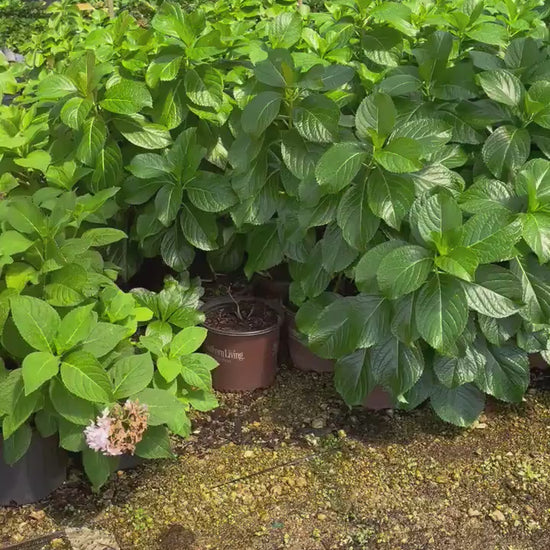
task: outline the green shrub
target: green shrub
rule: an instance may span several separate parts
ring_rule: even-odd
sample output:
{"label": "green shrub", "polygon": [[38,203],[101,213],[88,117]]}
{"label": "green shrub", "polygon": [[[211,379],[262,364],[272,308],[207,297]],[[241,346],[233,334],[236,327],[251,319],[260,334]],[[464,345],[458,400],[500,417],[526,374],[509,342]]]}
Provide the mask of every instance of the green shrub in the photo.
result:
{"label": "green shrub", "polygon": [[[427,400],[440,417],[461,427],[471,424],[483,410],[485,393],[508,402],[520,402],[529,381],[528,354],[549,350],[550,278],[549,134],[550,62],[547,46],[546,9],[541,2],[455,2],[406,2],[332,1],[319,11],[289,3],[216,2],[185,13],[178,4],[164,3],[146,29],[125,12],[110,22],[101,10],[85,16],[52,4],[49,30],[35,41],[27,58],[27,81],[15,106],[0,111],[0,169],[7,206],[22,199],[40,208],[43,200],[61,209],[62,200],[102,202],[92,214],[73,224],[73,238],[84,239],[89,226],[122,229],[130,238],[106,243],[102,256],[129,279],[144,257],[158,257],[180,274],[190,267],[197,249],[205,252],[214,269],[228,272],[243,266],[248,277],[286,261],[292,276],[291,299],[298,308],[297,323],[315,353],[336,360],[335,386],[349,405],[359,405],[376,384],[389,390],[400,407],[409,409]],[[14,291],[58,307],[44,285],[25,280]],[[174,372],[153,338],[139,344],[154,355],[157,372]],[[4,272],[6,323],[13,291]],[[158,337],[163,341],[166,322],[159,309]],[[3,230],[26,233],[3,217]],[[63,282],[70,294],[80,290],[69,276]],[[134,297],[152,312],[146,293]],[[54,277],[65,264],[60,262],[46,277]]]}

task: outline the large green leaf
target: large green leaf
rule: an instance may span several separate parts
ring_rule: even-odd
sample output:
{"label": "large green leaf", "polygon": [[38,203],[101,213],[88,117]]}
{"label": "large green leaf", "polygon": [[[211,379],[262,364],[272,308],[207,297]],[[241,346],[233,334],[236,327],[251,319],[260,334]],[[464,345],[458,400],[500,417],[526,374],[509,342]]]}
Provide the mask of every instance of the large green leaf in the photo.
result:
{"label": "large green leaf", "polygon": [[153,426],[148,428],[140,442],[136,446],[135,454],[141,458],[152,459],[173,458],[174,454],[171,449],[171,443],[168,430],[162,426]]}
{"label": "large green leaf", "polygon": [[255,228],[249,233],[247,246],[248,258],[245,267],[245,272],[249,278],[253,273],[265,270],[278,264],[282,261],[283,257],[282,250],[279,238],[277,225],[273,222],[265,225]]}
{"label": "large green leaf", "polygon": [[223,102],[223,78],[220,72],[212,67],[204,66],[195,69],[187,70],[184,81],[187,95],[191,101],[198,105],[215,109],[219,108]]}
{"label": "large green leaf", "polygon": [[163,424],[169,424],[180,416],[185,414],[185,405],[177,399],[178,398],[167,391],[153,388],[146,388],[134,396],[141,404],[147,405],[149,413],[149,417],[148,422],[150,426],[157,426]]}
{"label": "large green leaf", "polygon": [[66,125],[75,130],[79,130],[82,126],[94,104],[88,99],[77,97],[73,97],[66,102],[60,112],[60,118]]}
{"label": "large green leaf", "polygon": [[477,273],[475,282],[470,283],[466,282],[463,285],[470,308],[484,315],[495,318],[509,317],[518,311],[521,307],[522,291],[520,282],[516,276],[511,272],[503,268],[496,265],[481,266]]}
{"label": "large green leaf", "polygon": [[367,348],[383,340],[389,333],[389,323],[390,311],[389,304],[383,297],[375,295],[360,295],[352,297],[346,297],[335,301],[323,310],[314,326],[309,333],[309,341],[311,349],[321,357],[330,358],[337,358],[349,354],[359,348]]}
{"label": "large green leaf", "polygon": [[61,322],[58,313],[49,305],[40,299],[29,296],[17,296],[10,299],[13,320],[20,334],[27,343],[34,348],[40,351],[52,353],[54,338]]}
{"label": "large green leaf", "polygon": [[22,364],[22,372],[26,395],[30,394],[42,386],[45,382],[49,380],[57,374],[59,370],[59,358],[47,352],[34,352],[25,357]]}
{"label": "large green leaf", "polygon": [[464,356],[456,357],[448,357],[436,355],[433,368],[436,375],[440,382],[448,388],[455,388],[469,382],[474,382],[478,376],[483,370],[485,365],[485,358],[475,347],[467,346]]}
{"label": "large green leaf", "polygon": [[374,346],[371,351],[372,374],[375,382],[390,391],[394,397],[399,397],[410,389],[418,380],[422,374],[424,367],[424,359],[421,350],[413,344],[408,346],[396,338],[391,337],[386,340]]}
{"label": "large green leaf", "polygon": [[322,95],[312,94],[301,101],[295,109],[293,115],[295,127],[302,137],[307,140],[320,143],[330,143],[334,141],[337,135],[340,116],[340,112],[336,103]]}
{"label": "large green leaf", "polygon": [[480,83],[487,95],[492,99],[498,102],[512,107],[517,106],[521,103],[525,91],[520,80],[509,71],[502,69],[497,69],[484,72],[478,75]]}
{"label": "large green leaf", "polygon": [[163,126],[159,124],[154,124],[147,121],[144,118],[136,116],[128,116],[124,117],[118,117],[114,119],[114,124],[118,131],[131,143],[141,148],[154,150],[164,148],[171,144],[171,137],[167,129]]}
{"label": "large green leaf", "polygon": [[363,138],[368,138],[372,131],[380,138],[385,138],[390,134],[394,126],[396,117],[396,109],[390,96],[384,93],[375,93],[365,98],[360,105],[357,111],[355,119],[355,123],[358,135]]}
{"label": "large green leaf", "polygon": [[374,292],[377,288],[377,274],[380,264],[386,255],[390,253],[391,251],[404,246],[406,242],[396,239],[379,244],[372,248],[363,255],[357,264],[355,271],[355,282],[359,290],[367,293]]}
{"label": "large green leaf", "polygon": [[365,149],[361,144],[354,142],[345,142],[332,145],[323,155],[320,159],[316,167],[315,172],[316,178],[324,192],[329,193],[336,193],[348,186],[357,174],[367,156]]}
{"label": "large green leaf", "polygon": [[179,216],[179,221],[184,237],[194,246],[203,250],[215,250],[218,246],[216,242],[218,234],[218,228],[216,223],[216,219],[212,214],[200,211],[192,205],[184,202],[181,206],[181,212]]}
{"label": "large green leaf", "polygon": [[475,215],[466,222],[462,229],[462,240],[461,244],[476,251],[480,263],[492,263],[507,260],[514,256],[514,245],[520,240],[522,233],[522,226],[520,221],[504,211],[489,211]]}
{"label": "large green leaf", "polygon": [[95,324],[97,315],[93,311],[94,304],[73,309],[67,313],[61,322],[55,340],[55,344],[59,354],[72,348],[79,343],[86,340]]}
{"label": "large green leaf", "polygon": [[242,126],[244,131],[249,134],[258,135],[262,134],[266,130],[279,114],[282,98],[281,94],[277,92],[267,91],[259,94],[252,99],[246,106],[243,111],[241,119]]}
{"label": "large green leaf", "polygon": [[368,395],[374,387],[374,383],[371,371],[370,351],[366,349],[362,349],[354,352],[339,359],[335,364],[334,383],[337,391],[349,406],[362,405]]}
{"label": "large green leaf", "polygon": [[529,383],[529,364],[527,355],[523,350],[511,345],[505,345],[501,347],[486,346],[482,344],[479,349],[486,359],[486,367],[480,370],[476,379],[476,385],[485,392],[497,398],[507,402],[521,402]]}
{"label": "large green leaf", "polygon": [[222,175],[209,172],[198,172],[196,177],[186,185],[186,189],[189,199],[194,206],[206,212],[221,212],[234,205],[238,199],[228,179]]}
{"label": "large green leaf", "polygon": [[377,280],[380,291],[391,299],[395,299],[412,292],[421,287],[424,283],[433,267],[433,254],[429,251],[422,247],[414,245],[407,245],[391,251],[381,260],[377,273]]}
{"label": "large green leaf", "polygon": [[430,403],[437,415],[445,421],[461,427],[466,427],[471,425],[479,416],[483,410],[485,403],[484,395],[473,384],[469,383],[450,389],[442,385],[436,387],[430,398]]}
{"label": "large green leaf", "polygon": [[522,218],[523,224],[523,238],[529,246],[537,255],[541,263],[547,263],[550,259],[550,214],[539,212],[531,214],[527,214]]}
{"label": "large green leaf", "polygon": [[383,219],[387,224],[396,229],[400,228],[402,220],[407,216],[414,201],[414,187],[412,182],[404,176],[395,175],[379,169],[372,172],[369,177],[367,183],[368,199],[369,205],[374,214]]}
{"label": "large green leaf", "polygon": [[302,24],[302,19],[298,13],[282,12],[268,24],[268,36],[274,48],[289,48],[295,44],[301,38]]}
{"label": "large green leaf", "polygon": [[485,163],[494,176],[498,178],[509,175],[522,166],[528,158],[530,150],[530,136],[528,131],[524,128],[520,128],[508,126],[501,126],[494,131],[485,142],[482,149],[482,156]]}
{"label": "large green leaf", "polygon": [[403,173],[414,172],[422,168],[422,164],[420,158],[422,151],[419,143],[412,138],[398,137],[391,141],[383,148],[375,151],[374,158],[385,170],[395,173]]}
{"label": "large green leaf", "polygon": [[145,107],[152,107],[152,98],[145,84],[141,82],[126,79],[122,79],[107,89],[105,97],[100,103],[101,107],[111,112],[119,114],[128,115],[137,113]]}
{"label": "large green leaf", "polygon": [[324,269],[329,273],[337,273],[342,271],[350,265],[354,261],[359,253],[347,243],[343,236],[341,229],[335,224],[330,224],[325,230],[322,241],[322,264]]}
{"label": "large green leaf", "polygon": [[465,292],[457,279],[447,275],[434,274],[426,284],[419,292],[415,307],[415,317],[416,325],[421,336],[435,349],[444,352],[453,352],[456,348],[456,340],[462,333],[466,325],[468,317],[468,307]]}
{"label": "large green leaf", "polygon": [[72,353],[63,359],[61,366],[61,375],[63,382],[68,390],[76,396],[89,401],[99,403],[109,403],[112,399],[112,386],[108,375],[96,358],[92,355],[85,352],[80,351]]}
{"label": "large green leaf", "polygon": [[101,117],[97,116],[85,121],[82,126],[80,141],[77,148],[76,153],[77,158],[85,164],[93,166],[105,143],[107,136],[107,129],[105,123]]}
{"label": "large green leaf", "polygon": [[91,420],[95,418],[96,414],[94,404],[91,402],[80,398],[68,391],[61,381],[56,377],[50,382],[49,395],[51,402],[56,412],[62,417],[68,421],[81,426],[85,426],[89,424]]}
{"label": "large green leaf", "polygon": [[349,245],[360,251],[365,251],[369,243],[377,231],[380,222],[379,218],[374,215],[369,206],[368,201],[368,187],[366,182],[360,182],[348,188],[339,203],[336,218],[337,224],[341,228],[343,237]]}
{"label": "large green leaf", "polygon": [[142,354],[130,355],[119,359],[109,371],[109,375],[112,380],[114,399],[120,399],[128,397],[139,392],[148,386],[152,379],[154,370],[152,359],[149,353]]}

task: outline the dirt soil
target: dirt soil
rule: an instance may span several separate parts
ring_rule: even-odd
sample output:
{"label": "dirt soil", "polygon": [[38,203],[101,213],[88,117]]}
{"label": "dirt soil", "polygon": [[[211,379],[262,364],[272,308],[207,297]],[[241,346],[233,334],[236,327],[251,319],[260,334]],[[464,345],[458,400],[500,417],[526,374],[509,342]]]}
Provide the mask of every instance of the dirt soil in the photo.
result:
{"label": "dirt soil", "polygon": [[[530,389],[526,401],[517,407],[490,402],[487,411],[474,428],[461,431],[439,421],[427,407],[412,413],[348,411],[332,388],[331,375],[310,374],[283,368],[273,389],[246,394],[222,396],[222,406],[215,412],[195,418],[195,431],[190,441],[176,440],[177,460],[143,464],[132,470],[115,473],[111,482],[98,494],[93,494],[76,469],[70,472],[69,481],[48,500],[37,505],[0,510],[0,547],[68,527],[99,528],[114,535],[122,550],[322,550],[335,549],[358,550],[544,550],[550,548],[550,393],[543,389]],[[46,548],[67,548],[59,539]]]}
{"label": "dirt soil", "polygon": [[245,332],[267,329],[275,326],[278,322],[278,316],[277,312],[262,301],[255,300],[251,301],[241,300],[236,302],[207,311],[204,325],[208,328]]}

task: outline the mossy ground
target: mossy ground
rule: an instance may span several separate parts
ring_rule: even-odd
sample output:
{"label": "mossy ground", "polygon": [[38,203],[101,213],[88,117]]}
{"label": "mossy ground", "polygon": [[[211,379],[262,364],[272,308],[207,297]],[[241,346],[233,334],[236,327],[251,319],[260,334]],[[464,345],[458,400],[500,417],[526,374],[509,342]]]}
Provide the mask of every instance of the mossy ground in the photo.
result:
{"label": "mossy ground", "polygon": [[178,460],[145,464],[133,470],[120,473],[97,495],[92,494],[75,470],[66,486],[40,505],[0,510],[0,545],[70,526],[98,527],[114,533],[122,549],[151,550],[324,550],[328,549],[441,550],[521,550],[550,548],[550,393],[532,390],[520,407],[491,403],[477,427],[462,431],[441,423],[428,408],[407,414],[348,411],[334,392],[330,378],[283,368],[274,388],[253,394],[223,396],[221,409],[195,419],[196,432],[190,441],[177,443]]}

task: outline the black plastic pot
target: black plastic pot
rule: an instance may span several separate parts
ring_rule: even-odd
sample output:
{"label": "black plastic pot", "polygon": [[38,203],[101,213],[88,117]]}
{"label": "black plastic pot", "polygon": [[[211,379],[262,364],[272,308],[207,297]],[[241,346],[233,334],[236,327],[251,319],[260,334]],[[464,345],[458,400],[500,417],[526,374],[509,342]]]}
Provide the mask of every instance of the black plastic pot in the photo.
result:
{"label": "black plastic pot", "polygon": [[[270,386],[274,382],[277,369],[277,357],[279,345],[280,325],[280,315],[278,314],[279,321],[271,326],[264,329],[252,331],[241,331],[208,327],[208,335],[203,345],[203,350],[217,360],[219,365],[213,372],[213,388],[219,391],[249,391]],[[202,309],[207,313],[215,309],[225,307],[234,303],[230,298],[218,298],[207,303]]]}
{"label": "black plastic pot", "polygon": [[[58,447],[58,437],[42,438],[38,433],[34,431],[30,446],[26,454],[14,465],[10,466],[0,459],[0,506],[29,504],[46,498],[49,494],[62,485],[66,478],[66,474],[68,459],[67,453]],[[3,451],[3,444],[0,439],[0,452]]]}

